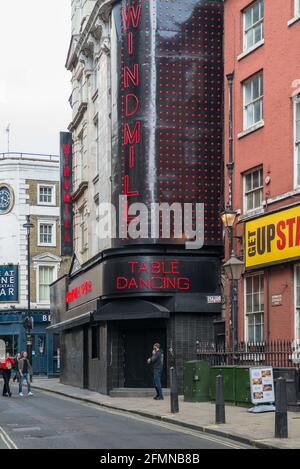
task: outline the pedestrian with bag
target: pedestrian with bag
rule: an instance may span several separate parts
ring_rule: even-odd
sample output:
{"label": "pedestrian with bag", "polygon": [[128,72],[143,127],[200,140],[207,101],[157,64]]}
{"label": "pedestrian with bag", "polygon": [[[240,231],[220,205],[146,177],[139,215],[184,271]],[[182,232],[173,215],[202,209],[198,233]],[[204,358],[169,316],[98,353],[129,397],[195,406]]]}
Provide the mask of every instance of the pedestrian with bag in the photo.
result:
{"label": "pedestrian with bag", "polygon": [[5,359],[1,360],[1,369],[4,383],[3,386],[3,391],[2,395],[6,397],[11,397],[12,394],[10,390],[10,386],[9,384],[11,377],[11,371],[14,364],[14,359],[11,357],[9,352],[7,352],[5,356]]}
{"label": "pedestrian with bag", "polygon": [[162,400],[164,399],[162,391],[161,378],[162,373],[163,369],[164,359],[164,354],[160,347],[160,343],[155,343],[153,346],[152,357],[147,360],[148,364],[152,364],[153,370],[153,376],[154,386],[156,390],[156,395],[153,400]]}
{"label": "pedestrian with bag", "polygon": [[23,392],[22,390],[24,379],[26,380],[28,390],[28,394],[29,396],[33,396],[33,394],[31,388],[31,383],[32,367],[28,358],[28,356],[27,352],[23,352],[22,357],[19,361],[19,372],[20,376],[19,385],[19,396],[23,397]]}

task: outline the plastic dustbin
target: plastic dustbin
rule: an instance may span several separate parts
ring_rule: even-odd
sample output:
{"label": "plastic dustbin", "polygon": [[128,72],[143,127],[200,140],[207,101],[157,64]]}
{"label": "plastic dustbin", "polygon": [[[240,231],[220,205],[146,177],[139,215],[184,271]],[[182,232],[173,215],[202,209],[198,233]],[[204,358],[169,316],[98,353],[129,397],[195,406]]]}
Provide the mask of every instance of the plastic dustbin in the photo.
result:
{"label": "plastic dustbin", "polygon": [[208,362],[204,361],[190,361],[185,363],[184,370],[184,401],[189,402],[205,402],[210,400],[209,391],[209,386],[210,366]]}
{"label": "plastic dustbin", "polygon": [[251,392],[250,381],[249,366],[235,366],[235,400],[236,404],[251,404]]}

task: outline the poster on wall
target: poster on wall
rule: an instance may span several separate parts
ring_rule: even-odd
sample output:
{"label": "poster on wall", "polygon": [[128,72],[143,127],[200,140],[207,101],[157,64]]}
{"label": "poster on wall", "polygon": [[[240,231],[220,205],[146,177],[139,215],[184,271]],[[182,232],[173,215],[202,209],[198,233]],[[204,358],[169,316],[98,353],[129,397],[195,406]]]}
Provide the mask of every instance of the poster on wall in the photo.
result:
{"label": "poster on wall", "polygon": [[0,266],[0,303],[19,303],[19,266]]}
{"label": "poster on wall", "polygon": [[255,405],[273,403],[275,400],[274,384],[273,371],[272,367],[257,367],[249,369],[250,374],[251,398],[253,404]]}

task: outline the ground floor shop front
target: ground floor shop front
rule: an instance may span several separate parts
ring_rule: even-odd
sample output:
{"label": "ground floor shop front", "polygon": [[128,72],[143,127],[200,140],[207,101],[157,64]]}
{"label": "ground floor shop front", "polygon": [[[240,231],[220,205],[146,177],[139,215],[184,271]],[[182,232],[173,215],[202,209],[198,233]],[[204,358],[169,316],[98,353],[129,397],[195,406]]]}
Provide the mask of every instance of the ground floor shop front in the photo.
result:
{"label": "ground floor shop front", "polygon": [[168,318],[164,318],[152,320],[143,319],[132,321],[108,321],[90,324],[84,327],[71,329],[62,333],[61,338],[61,355],[62,359],[61,380],[64,384],[74,385],[103,393],[109,393],[110,390],[118,388],[149,388],[153,386],[153,375],[151,366],[147,365],[147,360],[151,355],[153,343],[159,342],[164,353],[165,363],[162,379],[163,386],[167,387],[169,383],[168,369],[172,366],[176,366],[180,390],[183,386],[183,370],[185,361],[196,359],[196,341],[213,341],[214,328],[213,317],[208,318],[200,314],[188,314],[184,313],[172,315]]}
{"label": "ground floor shop front", "polygon": [[[220,275],[220,256],[207,256],[135,255],[134,259],[112,253],[105,259],[101,258],[84,267],[74,275],[58,280],[51,288],[51,312],[53,316],[53,322],[50,330],[60,333],[61,343],[61,382],[107,394],[114,388],[148,388],[153,386],[152,368],[147,363],[147,359],[151,356],[153,343],[159,342],[164,352],[163,386],[169,386],[169,367],[176,366],[180,392],[183,388],[183,373],[185,361],[197,359],[197,341],[216,341],[216,330],[219,337],[222,302]],[[64,306],[62,298],[66,299]]]}
{"label": "ground floor shop front", "polygon": [[[51,375],[58,373],[59,361],[59,335],[50,333],[47,328],[50,324],[50,311],[32,312],[34,326],[31,333],[32,339],[32,362],[34,374],[44,374]],[[15,312],[0,311],[0,340],[4,341],[6,347],[6,351],[10,353],[14,358],[16,354],[27,350],[27,334],[23,325],[24,318],[28,315],[26,311],[13,311]]]}

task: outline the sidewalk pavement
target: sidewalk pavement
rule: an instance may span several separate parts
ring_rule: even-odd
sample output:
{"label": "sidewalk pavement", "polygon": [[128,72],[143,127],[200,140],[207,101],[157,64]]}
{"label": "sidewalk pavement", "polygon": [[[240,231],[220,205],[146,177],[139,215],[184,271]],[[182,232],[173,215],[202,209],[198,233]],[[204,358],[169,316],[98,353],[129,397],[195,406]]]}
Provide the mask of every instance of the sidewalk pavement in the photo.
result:
{"label": "sidewalk pavement", "polygon": [[170,398],[166,397],[164,401],[155,401],[151,398],[144,398],[112,397],[70,386],[61,384],[58,379],[34,378],[33,388],[62,395],[67,397],[102,406],[106,408],[123,411],[166,422],[228,438],[260,448],[273,449],[300,449],[300,413],[288,412],[289,439],[278,440],[274,438],[275,418],[275,413],[257,414],[249,414],[245,408],[230,405],[226,405],[226,425],[215,425],[215,405],[211,403],[188,403],[183,401],[183,396],[179,400],[180,413],[171,415],[170,408]]}

